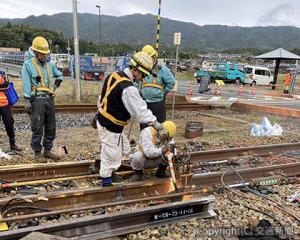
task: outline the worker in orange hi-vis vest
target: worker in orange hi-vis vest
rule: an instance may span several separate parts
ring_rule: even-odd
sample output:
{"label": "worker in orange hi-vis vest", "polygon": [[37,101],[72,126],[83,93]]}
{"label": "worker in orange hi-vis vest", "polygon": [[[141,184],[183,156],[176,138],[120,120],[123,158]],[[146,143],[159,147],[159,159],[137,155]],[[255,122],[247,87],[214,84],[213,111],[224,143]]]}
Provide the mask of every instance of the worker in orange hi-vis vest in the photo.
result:
{"label": "worker in orange hi-vis vest", "polygon": [[0,118],[2,118],[9,140],[10,146],[10,150],[17,151],[22,151],[22,149],[17,146],[15,142],[14,120],[8,100],[7,96],[6,95],[5,90],[8,89],[9,83],[4,72],[0,70]]}
{"label": "worker in orange hi-vis vest", "polygon": [[291,71],[289,71],[285,74],[284,81],[284,89],[283,93],[286,94],[290,93],[289,92],[289,88],[292,80],[292,75]]}

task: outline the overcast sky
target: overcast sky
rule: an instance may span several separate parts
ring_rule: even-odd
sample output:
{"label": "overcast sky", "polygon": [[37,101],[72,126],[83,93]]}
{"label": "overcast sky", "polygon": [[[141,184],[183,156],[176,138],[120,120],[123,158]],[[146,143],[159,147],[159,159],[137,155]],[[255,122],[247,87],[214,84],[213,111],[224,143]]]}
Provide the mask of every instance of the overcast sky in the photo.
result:
{"label": "overcast sky", "polygon": [[[162,0],[162,5],[161,16],[176,20],[180,20],[195,23],[199,25],[212,24],[221,24],[237,26],[278,25],[290,25],[300,27],[300,0],[208,0]],[[0,0],[0,5],[1,13],[0,18],[24,18],[30,15],[37,15],[46,14],[51,15],[56,13],[72,11],[72,0]],[[83,12],[98,14],[98,10],[94,5],[101,4],[101,14],[117,16],[139,13],[145,14],[146,13],[157,14],[157,4],[158,0],[79,0],[78,11]]]}

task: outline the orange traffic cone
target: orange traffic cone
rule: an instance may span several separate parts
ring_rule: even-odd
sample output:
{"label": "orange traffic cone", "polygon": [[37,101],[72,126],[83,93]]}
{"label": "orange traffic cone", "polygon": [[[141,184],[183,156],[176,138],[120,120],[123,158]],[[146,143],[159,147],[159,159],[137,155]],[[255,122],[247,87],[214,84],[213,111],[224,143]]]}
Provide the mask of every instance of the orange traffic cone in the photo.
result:
{"label": "orange traffic cone", "polygon": [[255,95],[255,87],[252,83],[252,86],[249,92],[249,95]]}
{"label": "orange traffic cone", "polygon": [[188,89],[188,95],[191,96],[193,95],[193,86],[191,82],[190,83]]}
{"label": "orange traffic cone", "polygon": [[239,96],[242,96],[243,94],[243,85],[240,85],[238,93]]}
{"label": "orange traffic cone", "polygon": [[215,91],[214,95],[221,95],[220,91],[220,87],[221,86],[217,85],[216,84]]}

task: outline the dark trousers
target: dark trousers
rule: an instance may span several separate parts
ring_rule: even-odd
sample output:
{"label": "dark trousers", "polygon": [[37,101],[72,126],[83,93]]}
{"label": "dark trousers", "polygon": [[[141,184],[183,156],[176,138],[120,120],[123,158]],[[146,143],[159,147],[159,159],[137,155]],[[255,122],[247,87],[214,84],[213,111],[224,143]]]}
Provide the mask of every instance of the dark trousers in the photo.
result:
{"label": "dark trousers", "polygon": [[51,150],[53,146],[53,142],[55,138],[56,128],[55,109],[54,102],[53,98],[48,97],[42,98],[37,97],[32,103],[31,122],[32,137],[31,141],[31,145],[32,149],[36,152],[41,152],[42,149],[41,142],[43,136],[43,147],[47,150]]}
{"label": "dark trousers", "polygon": [[7,135],[9,138],[10,145],[14,145],[15,143],[15,138],[14,123],[14,119],[12,114],[10,105],[6,105],[8,106],[0,107],[0,117],[2,118],[7,134]]}
{"label": "dark trousers", "polygon": [[[164,123],[162,122],[166,121],[166,108],[165,101],[161,101],[163,102],[147,103],[147,108],[151,110],[154,116],[155,115],[157,119],[157,121],[160,123]],[[141,130],[146,127],[148,126],[144,124],[141,124],[140,127]]]}

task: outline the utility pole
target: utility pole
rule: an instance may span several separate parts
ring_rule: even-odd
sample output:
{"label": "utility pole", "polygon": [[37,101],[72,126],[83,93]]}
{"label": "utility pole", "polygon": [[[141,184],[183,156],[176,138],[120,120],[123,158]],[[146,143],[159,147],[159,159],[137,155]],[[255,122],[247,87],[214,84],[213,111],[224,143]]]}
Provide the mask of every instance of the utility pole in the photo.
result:
{"label": "utility pole", "polygon": [[100,58],[102,54],[101,51],[101,44],[102,46],[101,39],[102,41],[101,36],[102,38],[101,33],[101,9],[100,11],[101,6],[100,5],[96,5],[96,6],[99,10],[98,18],[99,20],[98,24],[99,26],[98,25],[99,29],[99,51],[98,49],[99,53]]}
{"label": "utility pole", "polygon": [[73,0],[73,24],[74,36],[74,40],[75,66],[75,87],[76,97],[76,101],[79,102],[81,101],[80,79],[80,65],[79,46],[78,28],[77,19],[77,0]]}
{"label": "utility pole", "polygon": [[295,65],[295,69],[293,70],[292,79],[291,85],[289,89],[289,93],[292,94],[294,90],[296,82],[297,74],[297,68],[299,60],[296,60]]}

